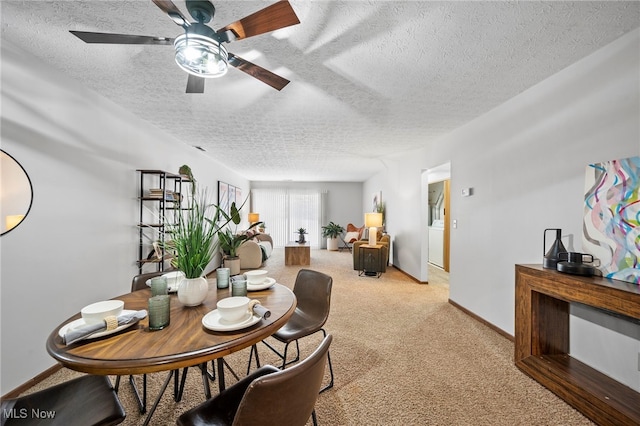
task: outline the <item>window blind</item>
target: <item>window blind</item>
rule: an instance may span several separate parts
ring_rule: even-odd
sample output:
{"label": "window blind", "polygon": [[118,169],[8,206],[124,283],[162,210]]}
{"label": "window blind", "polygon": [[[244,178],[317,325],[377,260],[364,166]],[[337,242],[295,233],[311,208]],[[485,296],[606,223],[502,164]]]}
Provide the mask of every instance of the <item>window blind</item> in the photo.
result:
{"label": "window blind", "polygon": [[311,189],[261,188],[251,189],[251,210],[260,214],[260,220],[266,223],[266,232],[270,234],[275,247],[284,247],[287,243],[298,239],[298,228],[304,228],[307,232],[305,238],[312,248],[320,248],[322,242],[321,229],[324,218],[326,191]]}

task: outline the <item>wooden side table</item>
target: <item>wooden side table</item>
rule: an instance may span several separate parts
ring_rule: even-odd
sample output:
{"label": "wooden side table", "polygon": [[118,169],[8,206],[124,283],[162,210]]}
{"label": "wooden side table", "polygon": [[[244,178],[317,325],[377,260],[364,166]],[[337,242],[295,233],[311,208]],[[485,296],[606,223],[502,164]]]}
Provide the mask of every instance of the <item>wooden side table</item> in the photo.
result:
{"label": "wooden side table", "polygon": [[310,247],[309,242],[302,243],[292,242],[288,242],[285,246],[285,265],[289,266],[292,265],[310,265]]}
{"label": "wooden side table", "polygon": [[383,246],[379,244],[371,246],[371,245],[366,244],[359,247],[360,264],[363,269],[360,271],[359,276],[365,275],[370,276],[380,277],[382,273],[386,271],[386,260],[382,250]]}

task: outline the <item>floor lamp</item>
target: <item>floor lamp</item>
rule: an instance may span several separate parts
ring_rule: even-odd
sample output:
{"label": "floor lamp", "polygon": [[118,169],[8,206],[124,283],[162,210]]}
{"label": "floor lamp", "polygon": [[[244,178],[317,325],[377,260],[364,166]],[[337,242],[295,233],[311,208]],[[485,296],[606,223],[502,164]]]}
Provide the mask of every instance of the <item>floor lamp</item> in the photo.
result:
{"label": "floor lamp", "polygon": [[382,227],[382,213],[365,213],[365,227],[369,228],[369,246],[375,246],[377,242],[377,227]]}

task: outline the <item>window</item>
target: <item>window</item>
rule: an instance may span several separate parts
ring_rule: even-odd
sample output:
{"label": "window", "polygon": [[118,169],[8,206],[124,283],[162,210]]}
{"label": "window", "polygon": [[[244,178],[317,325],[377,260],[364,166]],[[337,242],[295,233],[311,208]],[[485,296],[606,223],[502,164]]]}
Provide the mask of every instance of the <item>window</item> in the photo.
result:
{"label": "window", "polygon": [[322,241],[321,235],[324,212],[324,205],[326,198],[326,191],[317,190],[281,189],[258,188],[251,190],[251,210],[260,214],[260,220],[266,223],[266,232],[270,234],[275,247],[284,247],[288,242],[297,240],[298,236],[297,232],[298,228],[305,228],[307,232],[305,239],[309,241],[311,248],[319,248]]}

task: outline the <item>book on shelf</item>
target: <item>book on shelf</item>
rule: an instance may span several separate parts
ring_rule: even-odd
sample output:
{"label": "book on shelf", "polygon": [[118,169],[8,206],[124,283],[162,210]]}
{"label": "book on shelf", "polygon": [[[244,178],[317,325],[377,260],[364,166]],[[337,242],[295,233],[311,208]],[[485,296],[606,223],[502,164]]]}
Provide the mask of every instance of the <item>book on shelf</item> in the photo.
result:
{"label": "book on shelf", "polygon": [[178,194],[176,192],[167,190],[163,191],[162,189],[149,189],[149,197],[152,198],[163,199],[167,201],[174,201],[178,198]]}

